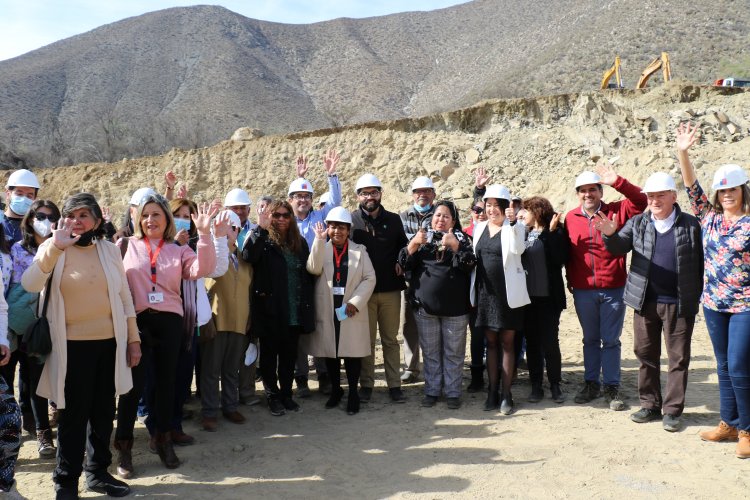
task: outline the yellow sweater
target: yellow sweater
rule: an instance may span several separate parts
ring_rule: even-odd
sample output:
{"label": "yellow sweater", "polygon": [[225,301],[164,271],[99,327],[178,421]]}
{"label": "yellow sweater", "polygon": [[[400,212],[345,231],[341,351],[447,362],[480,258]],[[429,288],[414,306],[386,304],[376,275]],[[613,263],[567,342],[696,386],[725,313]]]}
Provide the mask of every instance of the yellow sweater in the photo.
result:
{"label": "yellow sweater", "polygon": [[205,280],[211,303],[215,324],[217,331],[224,331],[245,334],[249,324],[251,293],[251,287],[253,276],[253,266],[243,261],[241,257],[236,257],[236,248],[230,251],[230,260],[227,272],[219,278]]}

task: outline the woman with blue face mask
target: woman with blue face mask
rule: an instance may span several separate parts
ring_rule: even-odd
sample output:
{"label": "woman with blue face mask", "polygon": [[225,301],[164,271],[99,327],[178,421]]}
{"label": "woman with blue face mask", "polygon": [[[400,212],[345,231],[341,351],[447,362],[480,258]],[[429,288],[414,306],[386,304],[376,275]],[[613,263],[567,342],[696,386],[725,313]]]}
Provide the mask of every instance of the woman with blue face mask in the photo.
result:
{"label": "woman with blue face mask", "polygon": [[27,213],[36,198],[40,186],[37,178],[33,173],[25,169],[21,169],[13,172],[9,177],[6,186],[6,197],[7,207],[4,213],[4,217],[0,218],[7,238],[11,245],[21,239],[21,222],[23,218]]}

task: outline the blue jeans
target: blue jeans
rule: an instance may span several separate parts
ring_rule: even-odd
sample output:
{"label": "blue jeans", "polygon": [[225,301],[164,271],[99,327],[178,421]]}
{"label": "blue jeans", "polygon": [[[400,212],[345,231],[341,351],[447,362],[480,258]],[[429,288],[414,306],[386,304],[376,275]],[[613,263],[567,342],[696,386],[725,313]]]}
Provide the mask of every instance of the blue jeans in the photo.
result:
{"label": "blue jeans", "polygon": [[626,308],[623,299],[624,287],[609,289],[574,289],[573,293],[576,312],[583,331],[584,377],[586,381],[599,383],[601,374],[604,385],[619,386],[620,382],[621,344],[620,340]]}
{"label": "blue jeans", "polygon": [[729,425],[742,430],[750,431],[750,311],[739,313],[730,313],[715,311],[704,307],[704,315],[716,358],[719,383],[720,407],[720,418]]}

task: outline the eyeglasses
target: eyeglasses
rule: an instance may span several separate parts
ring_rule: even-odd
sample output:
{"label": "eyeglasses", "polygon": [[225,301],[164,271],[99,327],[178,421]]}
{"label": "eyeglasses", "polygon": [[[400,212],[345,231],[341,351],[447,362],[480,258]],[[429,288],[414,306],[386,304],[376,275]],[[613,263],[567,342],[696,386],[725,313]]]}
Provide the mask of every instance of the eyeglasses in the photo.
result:
{"label": "eyeglasses", "polygon": [[361,197],[366,198],[375,198],[379,197],[381,193],[380,190],[374,190],[372,191],[361,191],[357,194]]}
{"label": "eyeglasses", "polygon": [[481,214],[484,212],[484,208],[476,206],[471,208],[472,212],[476,214]]}
{"label": "eyeglasses", "polygon": [[312,199],[312,195],[308,193],[296,193],[292,195],[292,199],[301,201],[304,200],[310,200]]}
{"label": "eyeglasses", "polygon": [[289,219],[291,215],[289,212],[285,212],[281,213],[279,212],[276,212],[272,213],[272,218],[277,219]]}
{"label": "eyeglasses", "polygon": [[48,215],[44,213],[40,212],[36,212],[34,216],[36,220],[41,221],[48,220],[53,223],[56,223],[59,219],[60,218],[53,215]]}

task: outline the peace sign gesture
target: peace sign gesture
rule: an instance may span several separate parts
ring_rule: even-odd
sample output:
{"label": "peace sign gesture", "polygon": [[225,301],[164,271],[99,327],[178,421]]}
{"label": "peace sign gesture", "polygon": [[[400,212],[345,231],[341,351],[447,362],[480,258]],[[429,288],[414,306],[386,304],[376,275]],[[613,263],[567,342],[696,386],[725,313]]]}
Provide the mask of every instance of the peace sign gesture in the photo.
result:
{"label": "peace sign gesture", "polygon": [[617,231],[616,213],[613,213],[611,220],[600,212],[597,212],[592,218],[594,227],[603,234],[607,236],[611,236]]}
{"label": "peace sign gesture", "polygon": [[80,239],[80,235],[76,236],[72,236],[72,230],[74,223],[73,219],[64,218],[59,221],[59,227],[52,232],[52,242],[58,249],[63,251],[74,244]]}
{"label": "peace sign gesture", "polygon": [[327,236],[326,226],[321,222],[317,222],[313,227],[313,229],[315,233],[316,238],[325,241]]}
{"label": "peace sign gesture", "polygon": [[325,170],[329,176],[336,174],[336,168],[340,160],[340,156],[338,152],[333,149],[329,149],[326,153],[323,160]]}

